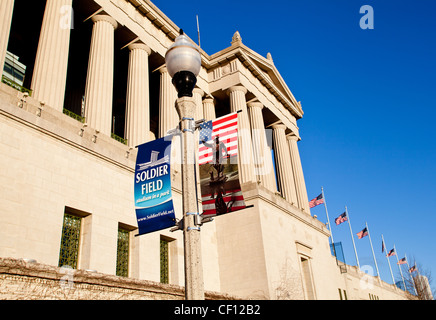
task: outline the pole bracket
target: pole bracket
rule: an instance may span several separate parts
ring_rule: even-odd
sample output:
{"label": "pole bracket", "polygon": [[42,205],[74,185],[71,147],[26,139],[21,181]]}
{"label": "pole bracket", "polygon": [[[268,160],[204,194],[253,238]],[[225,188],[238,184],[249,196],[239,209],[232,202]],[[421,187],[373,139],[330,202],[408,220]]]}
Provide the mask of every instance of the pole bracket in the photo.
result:
{"label": "pole bracket", "polygon": [[187,121],[186,126],[185,124],[185,129],[182,130],[183,133],[186,132],[194,133],[196,129],[196,123],[194,118],[188,117],[183,117],[181,121],[182,122]]}
{"label": "pole bracket", "polygon": [[197,231],[201,231],[200,227],[189,227],[188,226],[187,231],[195,231],[193,230]]}
{"label": "pole bracket", "polygon": [[178,218],[175,222],[175,226],[169,230],[171,231],[169,232],[175,232],[179,230],[183,230],[184,222],[182,218],[182,220],[178,220]]}
{"label": "pole bracket", "polygon": [[206,223],[209,223],[214,221],[214,217],[209,217],[203,215],[203,214],[201,215],[200,216],[201,220],[200,225],[201,226]]}

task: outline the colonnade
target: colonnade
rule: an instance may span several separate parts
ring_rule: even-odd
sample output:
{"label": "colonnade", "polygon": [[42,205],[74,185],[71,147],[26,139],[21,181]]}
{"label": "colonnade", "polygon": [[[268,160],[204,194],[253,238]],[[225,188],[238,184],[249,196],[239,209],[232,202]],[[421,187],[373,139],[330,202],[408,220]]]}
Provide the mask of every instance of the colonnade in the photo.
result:
{"label": "colonnade", "polygon": [[310,215],[310,210],[308,204],[306,187],[297,142],[299,138],[294,135],[286,135],[286,126],[283,124],[276,124],[272,126],[273,134],[273,146],[275,158],[275,171],[270,147],[268,144],[262,110],[265,106],[259,102],[251,102],[247,103],[246,99],[247,89],[241,85],[237,85],[228,89],[227,93],[230,99],[230,108],[231,112],[241,111],[238,114],[239,128],[239,135],[238,139],[239,145],[239,171],[241,183],[257,182],[272,192],[279,192],[283,198]]}
{"label": "colonnade", "polygon": [[[243,85],[231,86],[227,91],[231,112],[238,112],[239,128],[239,170],[241,183],[258,183],[273,192],[278,192],[290,203],[309,214],[308,200],[297,142],[299,138],[294,135],[286,135],[286,125],[276,124],[272,126],[274,140],[275,167],[267,140],[262,110],[264,106],[261,102],[246,102],[247,89]],[[34,98],[59,111],[63,110],[68,64],[70,37],[71,29],[62,27],[60,9],[65,6],[72,6],[73,0],[47,0],[36,57],[31,87]],[[89,127],[107,135],[111,135],[114,74],[115,31],[118,27],[117,21],[108,15],[98,14],[92,17],[93,25],[85,92],[85,106],[86,120]],[[132,148],[150,140],[149,57],[152,53],[152,49],[142,42],[138,41],[128,46],[129,56],[126,103],[125,137]],[[159,136],[163,138],[169,130],[176,128],[179,121],[175,106],[177,95],[166,67],[162,66],[159,70],[160,74],[159,118]],[[14,0],[1,0],[0,5],[0,13],[3,18],[0,24],[0,66],[3,67],[8,43],[14,5]],[[214,98],[197,87],[193,92],[197,107],[196,119],[212,120],[216,118]]]}

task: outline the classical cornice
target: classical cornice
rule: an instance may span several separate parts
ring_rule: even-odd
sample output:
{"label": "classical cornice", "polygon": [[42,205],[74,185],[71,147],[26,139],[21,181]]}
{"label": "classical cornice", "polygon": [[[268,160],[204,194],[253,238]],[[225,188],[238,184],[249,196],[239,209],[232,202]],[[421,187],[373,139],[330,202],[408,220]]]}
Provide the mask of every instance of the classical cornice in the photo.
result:
{"label": "classical cornice", "polygon": [[[298,119],[303,117],[304,113],[299,102],[295,98],[272,61],[269,59],[262,56],[241,43],[238,43],[219,52],[211,56],[208,65],[207,63],[208,69],[212,69],[224,65],[237,58],[277,99]],[[268,76],[268,72],[272,73],[278,84],[278,85]]]}
{"label": "classical cornice", "polygon": [[[240,60],[242,63],[277,99],[281,103],[298,119],[302,118],[304,114],[301,105],[295,98],[283,79],[273,62],[271,57],[264,57],[249,48],[242,43],[242,39],[239,33],[235,33],[233,37],[231,46],[221,51],[210,56],[200,48],[202,59],[202,66],[207,70],[226,64],[236,58]],[[150,0],[128,0],[141,14],[147,18],[173,42],[178,35],[180,28],[173,22],[158,8]],[[273,74],[273,79],[267,74]]]}
{"label": "classical cornice", "polygon": [[147,17],[155,26],[167,35],[170,39],[175,40],[179,33],[180,28],[175,24],[157,7],[149,0],[126,0],[129,2],[143,15]]}

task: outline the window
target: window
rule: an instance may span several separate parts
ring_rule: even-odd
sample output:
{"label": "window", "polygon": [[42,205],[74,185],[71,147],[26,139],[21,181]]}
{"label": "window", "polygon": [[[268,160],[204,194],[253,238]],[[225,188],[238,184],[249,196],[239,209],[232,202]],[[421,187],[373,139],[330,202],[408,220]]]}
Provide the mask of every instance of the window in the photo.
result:
{"label": "window", "polygon": [[369,293],[369,299],[372,300],[379,300],[379,297],[376,295]]}
{"label": "window", "polygon": [[169,241],[165,239],[161,238],[160,241],[160,282],[165,284],[169,284]]}
{"label": "window", "polygon": [[82,219],[79,217],[66,213],[65,212],[64,218],[59,258],[59,267],[69,266],[74,269],[77,269],[78,265],[79,250],[80,244],[81,225]]}
{"label": "window", "polygon": [[348,300],[347,297],[346,290],[345,290],[338,288],[340,300]]}
{"label": "window", "polygon": [[117,257],[116,276],[127,277],[129,276],[129,259],[130,237],[130,233],[129,231],[119,227],[118,231],[117,252]]}

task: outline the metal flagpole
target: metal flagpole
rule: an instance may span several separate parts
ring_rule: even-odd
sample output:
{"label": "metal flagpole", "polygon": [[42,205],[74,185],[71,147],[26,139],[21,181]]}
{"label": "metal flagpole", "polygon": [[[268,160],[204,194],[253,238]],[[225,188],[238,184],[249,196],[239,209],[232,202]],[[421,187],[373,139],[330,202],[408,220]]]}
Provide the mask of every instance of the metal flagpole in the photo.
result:
{"label": "metal flagpole", "polygon": [[[395,284],[395,282],[393,274],[391,267],[390,261],[388,256],[386,254],[386,256],[388,263],[390,271],[392,278],[394,286]],[[386,251],[387,251],[387,247],[386,247],[383,235],[382,234],[382,239],[383,245]]]}
{"label": "metal flagpole", "polygon": [[356,248],[353,234],[351,226],[350,218],[347,207],[346,205],[345,208],[347,217],[348,225],[349,223],[350,232],[352,240],[355,253],[356,259],[357,264],[360,271],[360,266],[358,257]]}
{"label": "metal flagpole", "polygon": [[402,273],[401,266],[399,263],[399,261],[398,254],[394,243],[394,248],[396,255],[398,268],[399,268],[403,283],[404,287],[404,290],[406,290],[406,288],[404,278]]}
{"label": "metal flagpole", "polygon": [[331,235],[331,241],[334,247],[334,242],[333,235],[332,231],[329,217],[328,212],[327,206],[326,203],[326,199],[324,193],[323,187],[321,187],[322,191],[322,194],[324,202],[325,209],[327,217],[327,221]]}
{"label": "metal flagpole", "polygon": [[372,251],[375,264],[377,273],[377,275],[380,279],[380,275],[376,259],[373,247],[371,238],[367,222],[366,223],[366,228],[368,232],[368,235]]}
{"label": "metal flagpole", "polygon": [[198,15],[196,16],[197,22],[197,26],[198,36],[198,40],[199,46],[201,49],[201,45],[200,32],[200,28],[199,19]]}
{"label": "metal flagpole", "polygon": [[412,282],[415,293],[417,296],[417,292],[414,282],[412,275],[410,272],[410,265],[408,264],[408,260],[406,254],[405,255],[406,261],[408,268],[408,272],[411,279],[411,283]]}

